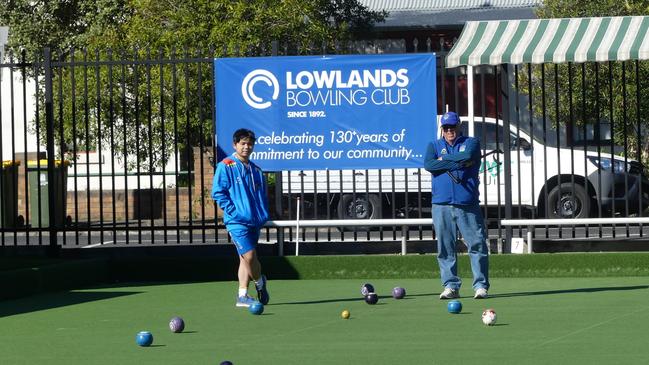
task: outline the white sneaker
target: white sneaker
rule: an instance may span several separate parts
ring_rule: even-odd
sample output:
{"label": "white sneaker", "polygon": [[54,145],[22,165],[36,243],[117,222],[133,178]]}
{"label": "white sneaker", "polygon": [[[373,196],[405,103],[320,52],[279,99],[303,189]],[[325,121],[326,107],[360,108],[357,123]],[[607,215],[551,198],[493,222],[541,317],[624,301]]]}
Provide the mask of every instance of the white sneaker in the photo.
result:
{"label": "white sneaker", "polygon": [[440,294],[439,298],[442,299],[451,299],[458,298],[460,297],[459,293],[459,289],[448,288],[448,287],[444,289],[444,291]]}
{"label": "white sneaker", "polygon": [[483,288],[479,288],[475,290],[474,300],[475,299],[485,299],[489,296],[488,295],[487,289]]}

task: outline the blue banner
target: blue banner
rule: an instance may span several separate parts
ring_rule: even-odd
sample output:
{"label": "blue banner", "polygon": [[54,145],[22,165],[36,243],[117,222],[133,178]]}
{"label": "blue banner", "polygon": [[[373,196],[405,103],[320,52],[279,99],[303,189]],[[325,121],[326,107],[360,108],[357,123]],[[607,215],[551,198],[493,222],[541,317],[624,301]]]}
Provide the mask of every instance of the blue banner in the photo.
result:
{"label": "blue banner", "polygon": [[436,137],[436,60],[434,54],[402,54],[398,55],[308,56],[215,59],[216,131],[217,145],[221,153],[229,154],[233,152],[232,135],[238,128],[248,128],[255,132],[257,139],[251,159],[266,171],[329,169],[404,168],[422,166],[427,143]]}

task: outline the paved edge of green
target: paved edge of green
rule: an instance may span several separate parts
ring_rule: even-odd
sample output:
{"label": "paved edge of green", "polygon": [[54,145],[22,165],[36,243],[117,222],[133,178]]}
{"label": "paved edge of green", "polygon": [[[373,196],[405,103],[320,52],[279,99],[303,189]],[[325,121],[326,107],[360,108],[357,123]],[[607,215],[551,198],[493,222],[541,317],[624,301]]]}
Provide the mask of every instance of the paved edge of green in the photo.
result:
{"label": "paved edge of green", "polygon": [[[236,280],[238,257],[144,257],[59,260],[53,263],[40,262],[40,266],[0,271],[0,280],[3,284],[3,289],[0,293],[0,300],[20,297],[48,291],[67,290],[117,282],[167,282]],[[356,255],[352,256],[309,256],[261,257],[265,274],[271,279],[369,279],[392,278],[435,278],[439,275],[435,255]],[[494,278],[501,277],[595,277],[618,276],[649,276],[649,253],[639,252],[626,253],[565,253],[521,255],[490,255],[490,276]],[[460,275],[467,277],[471,275],[468,255],[459,255],[458,262]]]}

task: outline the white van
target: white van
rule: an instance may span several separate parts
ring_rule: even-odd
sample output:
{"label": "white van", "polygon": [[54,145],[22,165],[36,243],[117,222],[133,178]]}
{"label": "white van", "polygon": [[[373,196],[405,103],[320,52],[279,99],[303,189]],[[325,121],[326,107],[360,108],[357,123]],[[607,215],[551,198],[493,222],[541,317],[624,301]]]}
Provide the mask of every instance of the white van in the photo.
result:
{"label": "white van", "polygon": [[[542,143],[542,136],[534,135],[533,139],[528,132],[511,125],[509,134],[511,149],[511,190],[512,204],[517,215],[520,210],[527,216],[533,209],[537,216],[553,218],[583,218],[597,216],[601,214],[611,216],[614,205],[617,213],[635,213],[649,206],[649,181],[642,165],[638,161],[597,151],[585,151],[581,148],[557,148]],[[315,213],[304,216],[323,217],[329,210],[331,218],[346,219],[374,219],[386,217],[417,217],[417,211],[429,212],[431,205],[430,186],[431,175],[423,169],[406,169],[328,170],[293,171],[282,173],[282,193],[302,197],[308,208],[312,208]],[[505,203],[504,153],[499,151],[486,156],[483,160],[480,171],[480,203],[489,208],[503,208]],[[481,140],[483,154],[504,148],[503,138],[504,132],[502,121],[491,118],[475,118],[473,135]],[[467,118],[462,118],[463,133],[467,134]]]}

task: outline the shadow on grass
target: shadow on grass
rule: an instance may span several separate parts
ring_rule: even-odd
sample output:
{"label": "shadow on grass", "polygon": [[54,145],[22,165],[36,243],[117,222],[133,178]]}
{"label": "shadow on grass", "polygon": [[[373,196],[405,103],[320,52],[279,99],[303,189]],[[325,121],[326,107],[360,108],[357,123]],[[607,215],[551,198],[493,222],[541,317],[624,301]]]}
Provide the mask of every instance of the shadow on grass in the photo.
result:
{"label": "shadow on grass", "polygon": [[[583,288],[556,290],[518,292],[494,294],[489,294],[489,299],[505,298],[510,297],[524,296],[547,295],[573,293],[589,293],[611,291],[619,291],[638,290],[649,289],[649,285],[638,285],[636,286],[605,287]],[[318,299],[304,301],[273,303],[271,305],[284,305],[307,304],[315,304],[341,302],[348,302],[363,301],[363,297],[355,297],[353,298],[340,298]],[[414,299],[414,297],[437,297],[440,293],[427,293],[423,294],[409,294],[404,298],[400,300]],[[379,296],[379,300],[395,300],[392,296],[388,295],[383,296]],[[472,299],[471,295],[460,299]]]}
{"label": "shadow on grass", "polygon": [[[353,302],[357,301],[364,302],[364,297],[355,297],[353,298],[339,298],[321,299],[317,299],[306,301],[287,302],[279,303],[270,303],[273,305],[283,305],[306,304],[319,304],[323,303],[346,302]],[[399,300],[406,300],[410,297],[429,296],[435,296],[439,294],[429,293],[431,294],[419,294],[409,295],[404,298]],[[397,300],[390,295],[385,295],[383,296],[379,296],[379,300]],[[380,301],[376,304],[381,304]]]}
{"label": "shadow on grass", "polygon": [[14,300],[0,301],[0,318],[20,314],[78,304],[95,301],[108,299],[142,293],[140,292],[86,292],[70,291],[51,294],[47,294],[32,296]]}
{"label": "shadow on grass", "polygon": [[317,299],[305,301],[286,302],[276,303],[274,302],[268,305],[290,305],[313,304],[330,303],[341,302],[348,302],[363,301],[363,298],[333,298],[331,299]]}
{"label": "shadow on grass", "polygon": [[489,295],[489,299],[503,298],[512,297],[523,296],[546,295],[560,294],[575,293],[590,293],[610,291],[620,291],[637,290],[648,289],[649,285],[637,285],[635,286],[604,287],[582,288],[570,289],[556,290],[538,291],[516,292],[511,293],[491,294]]}

